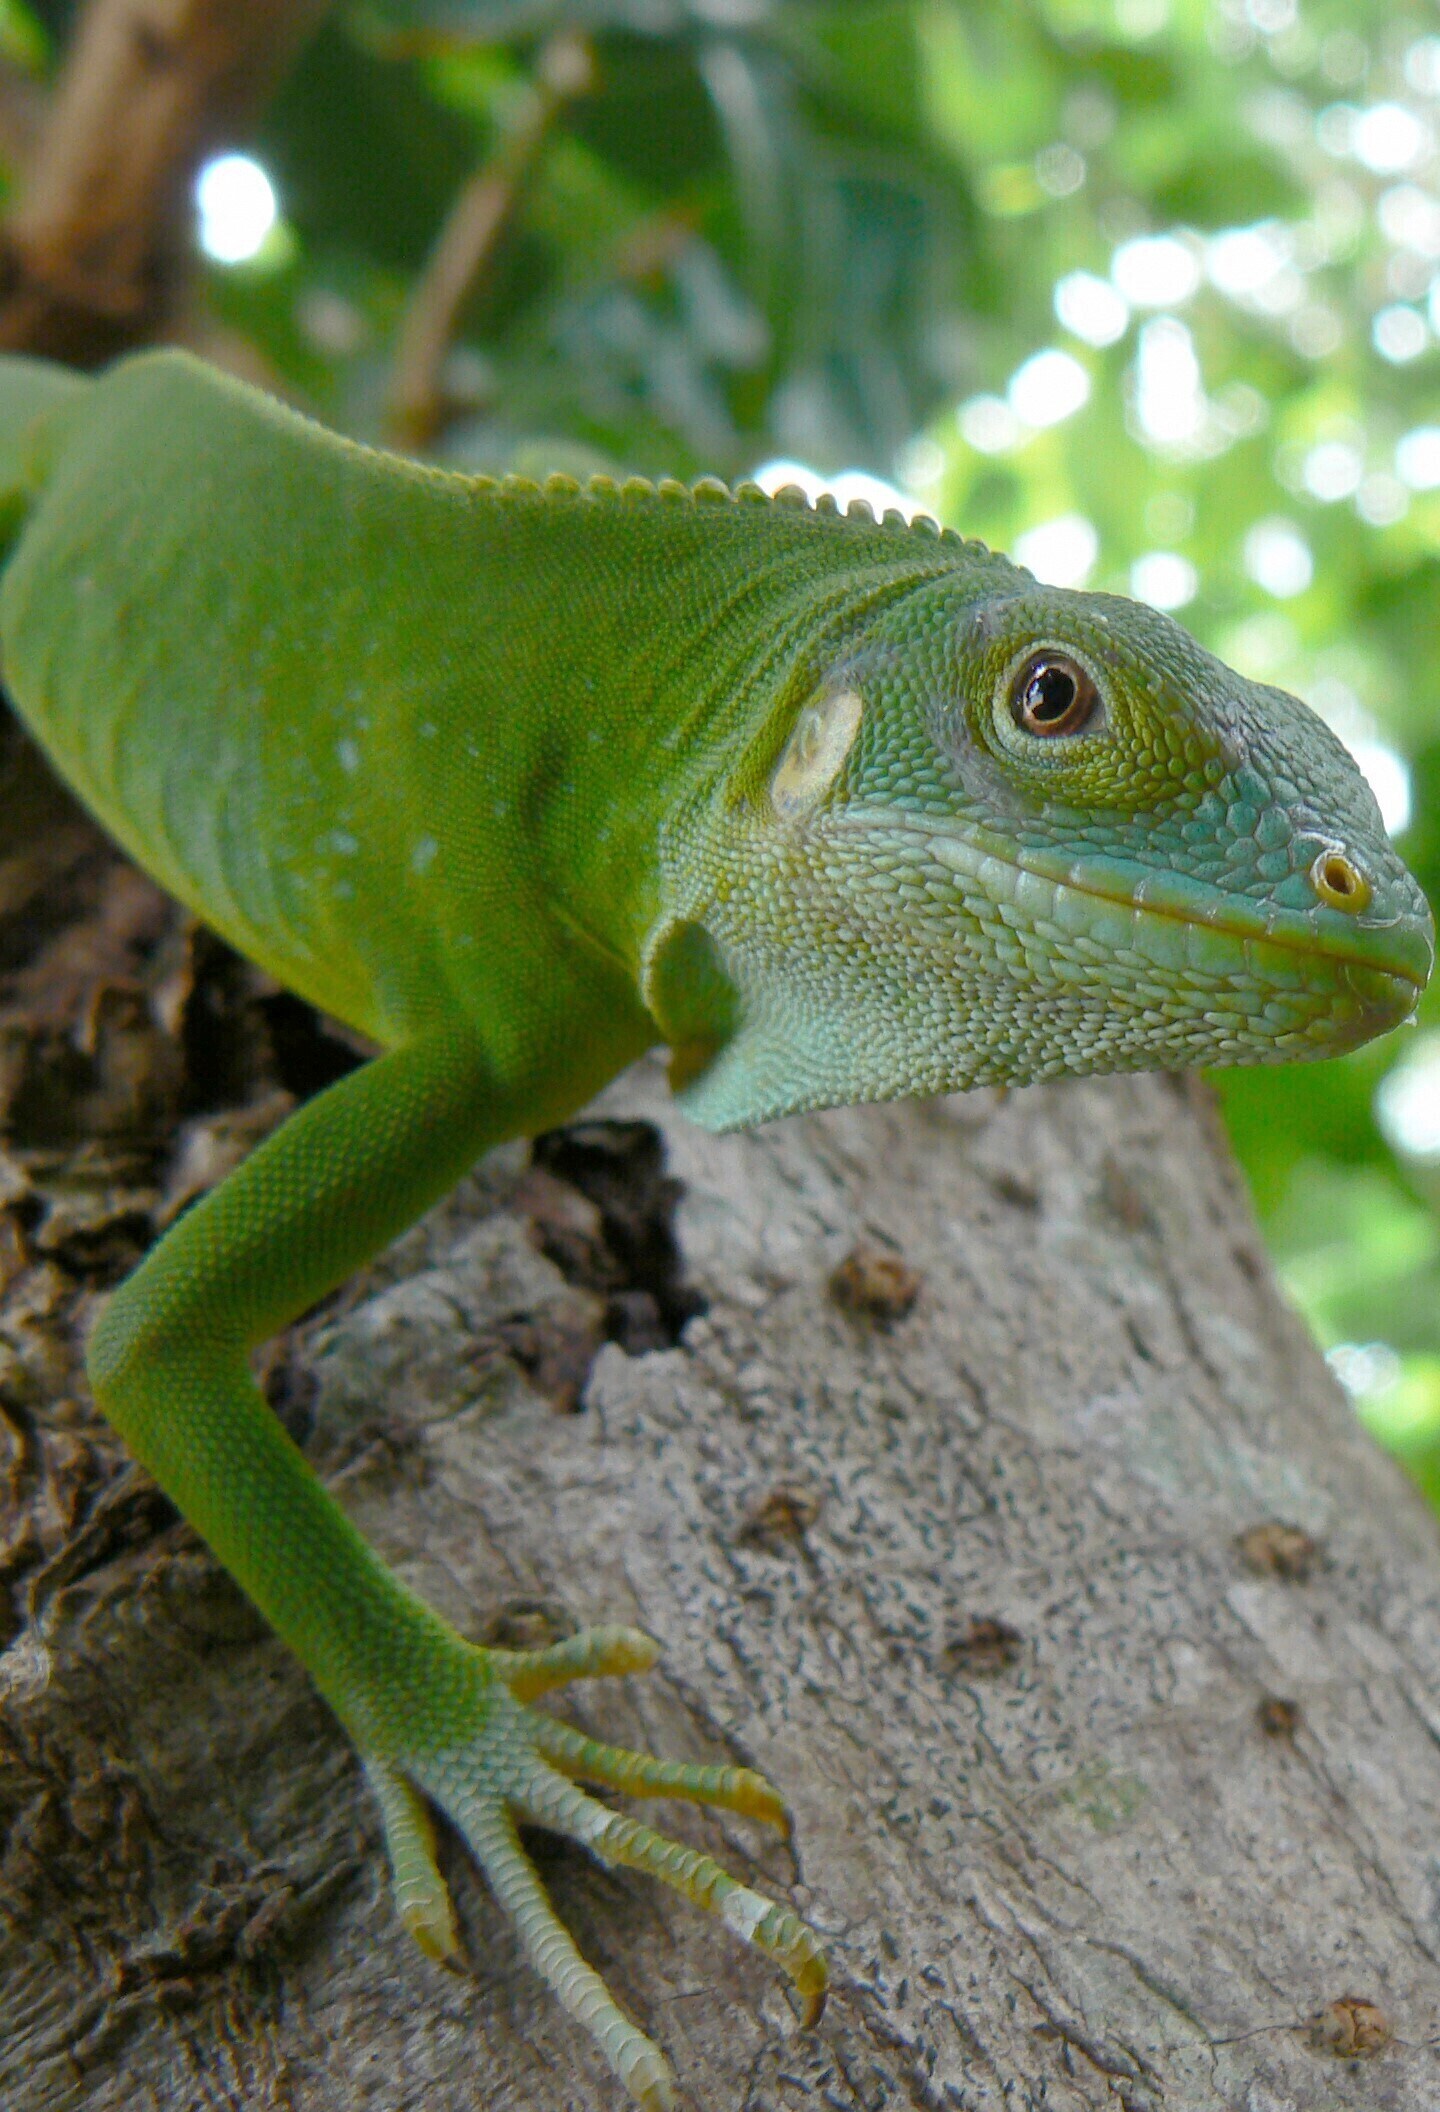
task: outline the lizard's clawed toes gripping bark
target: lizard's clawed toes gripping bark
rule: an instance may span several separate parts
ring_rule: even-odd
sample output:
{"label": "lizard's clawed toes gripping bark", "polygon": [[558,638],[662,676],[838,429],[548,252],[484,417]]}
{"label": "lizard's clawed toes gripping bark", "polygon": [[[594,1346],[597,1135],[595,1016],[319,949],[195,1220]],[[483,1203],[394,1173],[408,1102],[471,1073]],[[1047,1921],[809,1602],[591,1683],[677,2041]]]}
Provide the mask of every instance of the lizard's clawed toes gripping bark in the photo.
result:
{"label": "lizard's clawed toes gripping bark", "polygon": [[826,1995],[827,1967],[815,1935],[796,1914],[732,1878],[711,1858],[600,1802],[576,1785],[580,1779],[632,1796],[665,1796],[722,1807],[790,1829],[779,1792],[748,1768],[672,1762],[599,1742],[528,1705],[534,1697],[576,1678],[643,1670],[655,1663],[659,1646],[633,1628],[596,1626],[543,1650],[512,1651],[463,1646],[474,1665],[470,1691],[456,1713],[456,1738],[412,1753],[367,1755],[366,1770],[381,1806],[399,1910],[408,1928],[429,1956],[451,1960],[460,1949],[448,1890],[435,1861],[433,1837],[421,1790],[458,1826],[536,1968],[568,2011],[589,2031],[614,2070],[646,2112],[662,2112],[675,2101],[671,2069],[658,2048],[626,2017],[597,1973],[586,1963],[552,1907],[518,1836],[519,1821],[543,1826],[581,1843],[604,1864],[639,1869],[667,1883],[780,1964],[803,1999],[805,2024],[817,2021]]}

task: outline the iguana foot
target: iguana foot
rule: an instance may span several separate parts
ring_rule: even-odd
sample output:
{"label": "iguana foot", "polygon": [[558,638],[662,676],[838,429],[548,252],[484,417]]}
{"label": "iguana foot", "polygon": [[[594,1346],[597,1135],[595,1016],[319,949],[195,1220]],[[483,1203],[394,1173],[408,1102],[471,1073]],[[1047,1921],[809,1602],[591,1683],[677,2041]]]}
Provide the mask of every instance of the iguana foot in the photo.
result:
{"label": "iguana foot", "polygon": [[630,1628],[596,1626],[544,1650],[521,1651],[464,1647],[481,1678],[468,1706],[464,1740],[365,1760],[381,1808],[399,1912],[421,1947],[439,1960],[454,1957],[459,1945],[448,1890],[437,1866],[423,1791],[460,1829],[535,1966],[568,2011],[590,2032],[616,2073],[646,2112],[663,2112],[674,2103],[673,2075],[661,2051],[628,2020],[557,1917],[519,1840],[516,1822],[529,1822],[569,1836],[605,1863],[644,1870],[720,1917],[737,1936],[774,1957],[803,1998],[805,2024],[814,2023],[823,2005],[828,1971],[816,1937],[795,1914],[731,1878],[710,1856],[668,1839],[642,1822],[613,1810],[576,1786],[577,1777],[630,1795],[679,1797],[760,1818],[790,1831],[781,1796],[761,1776],[743,1767],[688,1765],[606,1745],[528,1706],[534,1697],[576,1678],[648,1669],[659,1655],[654,1640]]}

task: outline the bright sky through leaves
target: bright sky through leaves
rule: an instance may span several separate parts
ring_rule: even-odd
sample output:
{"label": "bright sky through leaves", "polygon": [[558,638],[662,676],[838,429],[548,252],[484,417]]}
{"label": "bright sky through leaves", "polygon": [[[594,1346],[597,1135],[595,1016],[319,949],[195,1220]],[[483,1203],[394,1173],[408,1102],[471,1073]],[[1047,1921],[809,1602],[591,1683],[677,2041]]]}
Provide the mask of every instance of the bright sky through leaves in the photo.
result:
{"label": "bright sky through leaves", "polygon": [[200,170],[195,187],[199,245],[205,254],[218,263],[231,265],[247,261],[258,254],[278,220],[278,200],[270,179],[260,164],[246,154],[228,153],[210,160]]}
{"label": "bright sky through leaves", "polygon": [[1130,318],[1129,304],[1110,281],[1088,271],[1076,271],[1068,274],[1057,283],[1054,294],[1054,309],[1058,320],[1072,335],[1097,348],[1109,346],[1123,337]]}
{"label": "bright sky through leaves", "polygon": [[1018,538],[1013,553],[1016,561],[1030,570],[1044,583],[1060,587],[1079,588],[1087,583],[1099,553],[1099,539],[1094,524],[1082,515],[1071,513],[1040,524]]}
{"label": "bright sky through leaves", "polygon": [[1385,1077],[1377,1095],[1377,1109],[1381,1125],[1399,1152],[1416,1159],[1440,1159],[1440,1033],[1431,1032],[1424,1034]]}

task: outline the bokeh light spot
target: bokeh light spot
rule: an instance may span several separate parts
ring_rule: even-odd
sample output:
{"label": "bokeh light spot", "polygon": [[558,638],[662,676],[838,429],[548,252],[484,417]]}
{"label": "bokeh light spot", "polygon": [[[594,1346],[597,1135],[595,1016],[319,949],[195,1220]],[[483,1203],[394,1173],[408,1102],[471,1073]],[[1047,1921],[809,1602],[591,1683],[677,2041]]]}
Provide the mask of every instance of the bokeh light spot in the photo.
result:
{"label": "bokeh light spot", "polygon": [[1083,585],[1093,569],[1099,554],[1099,539],[1094,524],[1082,515],[1070,513],[1038,525],[1017,539],[1014,551],[1016,561],[1028,569],[1044,584],[1074,589]]}
{"label": "bokeh light spot", "polygon": [[1158,550],[1146,553],[1135,560],[1130,572],[1130,591],[1135,598],[1162,610],[1173,610],[1184,606],[1194,599],[1199,587],[1199,575],[1193,563],[1181,554]]}
{"label": "bokeh light spot", "polygon": [[1413,490],[1422,491],[1440,488],[1440,426],[1427,425],[1414,428],[1402,437],[1395,448],[1395,467],[1398,477]]}
{"label": "bokeh light spot", "polygon": [[1430,343],[1430,333],[1425,318],[1418,309],[1400,302],[1383,308],[1375,314],[1372,324],[1372,339],[1377,351],[1392,364],[1405,364],[1422,354]]}
{"label": "bokeh light spot", "polygon": [[1046,348],[1027,359],[1013,375],[1006,393],[1010,409],[1022,424],[1035,428],[1049,427],[1070,417],[1087,403],[1092,385],[1085,367],[1070,354],[1056,348]]}
{"label": "bokeh light spot", "polygon": [[772,495],[785,487],[798,487],[812,503],[823,494],[831,494],[843,511],[853,501],[863,501],[879,516],[894,508],[909,518],[925,510],[916,500],[893,485],[864,471],[850,469],[828,477],[797,461],[778,457],[766,462],[753,472],[751,480]]}
{"label": "bokeh light spot", "polygon": [[1416,113],[1405,104],[1385,100],[1355,114],[1350,127],[1350,152],[1366,167],[1375,173],[1394,174],[1408,169],[1424,156],[1430,145],[1428,128]]}
{"label": "bokeh light spot", "polygon": [[1397,1153],[1419,1160],[1440,1159],[1440,1032],[1426,1031],[1381,1081],[1375,1096],[1376,1116],[1383,1134]]}
{"label": "bokeh light spot", "polygon": [[1305,455],[1302,468],[1302,482],[1309,493],[1324,503],[1333,503],[1352,496],[1360,486],[1364,472],[1364,457],[1359,447],[1350,441],[1332,440],[1315,444]]}
{"label": "bokeh light spot", "polygon": [[1402,755],[1388,743],[1372,738],[1355,740],[1350,744],[1352,755],[1375,796],[1387,834],[1393,837],[1402,832],[1410,821],[1412,810],[1412,785],[1409,767]]}
{"label": "bokeh light spot", "polygon": [[1155,317],[1141,330],[1135,374],[1135,414],[1144,436],[1163,445],[1181,445],[1196,440],[1204,424],[1206,409],[1198,357],[1188,328],[1175,317]]}
{"label": "bokeh light spot", "polygon": [[1132,306],[1165,309],[1182,304],[1194,294],[1201,281],[1201,262],[1193,246],[1175,235],[1139,236],[1118,247],[1112,258],[1111,274],[1115,287]]}
{"label": "bokeh light spot", "polygon": [[1293,523],[1280,516],[1257,522],[1247,535],[1244,546],[1244,562],[1246,571],[1264,591],[1277,598],[1290,598],[1303,592],[1310,586],[1314,573],[1313,558],[1308,544]]}
{"label": "bokeh light spot", "polygon": [[969,446],[982,454],[1000,454],[1016,446],[1024,436],[1024,429],[1004,398],[991,394],[981,394],[969,399],[957,409],[957,422],[962,436]]}
{"label": "bokeh light spot", "polygon": [[207,256],[221,264],[243,263],[258,254],[279,218],[278,196],[265,170],[249,155],[229,153],[213,158],[200,169],[195,186],[199,246]]}
{"label": "bokeh light spot", "polygon": [[1123,336],[1130,317],[1129,304],[1110,282],[1087,271],[1074,271],[1056,283],[1053,298],[1055,314],[1064,328],[1084,342],[1100,349],[1114,343]]}

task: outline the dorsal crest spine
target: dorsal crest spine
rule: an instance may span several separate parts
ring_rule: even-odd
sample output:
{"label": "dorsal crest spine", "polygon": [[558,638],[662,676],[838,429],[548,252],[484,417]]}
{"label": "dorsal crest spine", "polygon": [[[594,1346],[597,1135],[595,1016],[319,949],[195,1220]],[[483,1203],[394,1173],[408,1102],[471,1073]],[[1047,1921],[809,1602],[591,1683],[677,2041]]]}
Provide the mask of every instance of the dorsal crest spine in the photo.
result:
{"label": "dorsal crest spine", "polygon": [[732,485],[708,475],[687,483],[668,477],[654,481],[634,475],[621,479],[605,474],[593,474],[583,481],[560,471],[546,476],[542,482],[510,473],[500,478],[482,475],[469,478],[472,491],[502,500],[537,499],[551,503],[620,503],[628,508],[656,504],[670,508],[685,506],[708,509],[732,506],[789,513],[805,513],[842,531],[851,524],[966,549],[978,556],[990,556],[989,547],[977,539],[968,539],[926,514],[907,515],[897,507],[887,508],[881,517],[864,498],[851,499],[843,509],[833,493],[823,490],[813,498],[800,486],[792,483],[770,493],[751,479]]}

